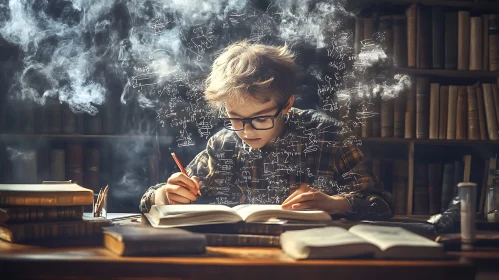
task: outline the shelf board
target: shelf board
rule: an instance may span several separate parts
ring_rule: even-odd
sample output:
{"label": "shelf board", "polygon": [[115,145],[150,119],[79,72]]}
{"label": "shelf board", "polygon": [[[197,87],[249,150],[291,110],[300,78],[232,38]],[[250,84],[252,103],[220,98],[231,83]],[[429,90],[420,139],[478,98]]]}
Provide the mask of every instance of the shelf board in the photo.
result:
{"label": "shelf board", "polygon": [[94,135],[72,134],[0,134],[0,139],[5,140],[16,140],[20,139],[31,140],[101,140],[99,141],[108,140],[141,140],[150,141],[156,139],[160,141],[169,142],[173,141],[173,136],[163,136],[141,135]]}
{"label": "shelf board", "polygon": [[480,10],[495,10],[499,9],[499,1],[454,1],[432,0],[356,0],[354,1],[349,1],[347,8],[354,7],[361,8],[370,5],[380,4],[385,5],[403,5],[420,4],[428,6],[441,6],[461,8],[465,9]]}
{"label": "shelf board", "polygon": [[416,144],[427,145],[499,145],[499,141],[481,140],[448,140],[426,139],[416,139],[394,138],[370,137],[368,138],[361,138],[362,141],[368,143],[401,143],[408,144],[412,142]]}
{"label": "shelf board", "polygon": [[433,69],[427,69],[405,68],[395,68],[395,71],[406,74],[414,75],[431,76],[441,77],[458,78],[480,79],[487,78],[499,78],[499,71],[471,71],[455,70]]}

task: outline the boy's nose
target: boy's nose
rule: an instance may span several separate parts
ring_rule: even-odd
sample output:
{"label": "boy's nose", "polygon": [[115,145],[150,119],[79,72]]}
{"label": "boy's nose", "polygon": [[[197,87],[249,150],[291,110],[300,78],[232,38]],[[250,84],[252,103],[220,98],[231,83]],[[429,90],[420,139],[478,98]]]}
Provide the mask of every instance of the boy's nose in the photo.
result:
{"label": "boy's nose", "polygon": [[243,126],[243,130],[246,135],[247,133],[248,132],[253,132],[255,130],[251,125],[250,123],[245,123]]}

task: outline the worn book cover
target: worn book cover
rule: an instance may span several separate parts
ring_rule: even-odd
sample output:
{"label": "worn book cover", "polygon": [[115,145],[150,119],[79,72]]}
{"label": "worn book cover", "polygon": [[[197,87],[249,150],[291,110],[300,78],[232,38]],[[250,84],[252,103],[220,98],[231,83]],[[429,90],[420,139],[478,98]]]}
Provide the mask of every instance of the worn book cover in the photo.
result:
{"label": "worn book cover", "polygon": [[77,184],[67,183],[69,184],[0,184],[0,206],[62,206],[85,205],[89,205],[93,204],[93,191],[82,187]]}
{"label": "worn book cover", "polygon": [[92,218],[84,217],[80,220],[64,221],[52,221],[38,222],[0,225],[0,238],[7,241],[15,243],[29,243],[33,244],[39,241],[43,241],[55,239],[59,240],[67,238],[86,237],[95,236],[102,233],[102,228],[110,225],[112,221],[101,218]]}
{"label": "worn book cover", "polygon": [[47,206],[43,207],[31,206],[19,206],[15,207],[4,207],[0,208],[0,224],[7,223],[33,222],[42,221],[67,220],[81,220],[83,215],[83,206]]}
{"label": "worn book cover", "polygon": [[182,254],[200,254],[205,252],[206,243],[206,239],[204,235],[199,233],[194,233],[178,228],[160,229],[144,226],[136,227],[108,227],[104,228],[104,246],[111,251],[118,255],[124,256],[155,255]]}

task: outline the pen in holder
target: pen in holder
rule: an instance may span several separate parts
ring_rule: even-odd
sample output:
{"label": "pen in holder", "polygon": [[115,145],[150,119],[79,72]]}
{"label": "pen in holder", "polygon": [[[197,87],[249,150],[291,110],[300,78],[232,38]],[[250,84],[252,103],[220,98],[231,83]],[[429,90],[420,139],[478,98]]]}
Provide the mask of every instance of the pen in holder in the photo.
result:
{"label": "pen in holder", "polygon": [[100,189],[99,194],[94,194],[93,213],[93,217],[100,217],[107,218],[107,202],[108,186],[107,186],[103,189],[105,190]]}

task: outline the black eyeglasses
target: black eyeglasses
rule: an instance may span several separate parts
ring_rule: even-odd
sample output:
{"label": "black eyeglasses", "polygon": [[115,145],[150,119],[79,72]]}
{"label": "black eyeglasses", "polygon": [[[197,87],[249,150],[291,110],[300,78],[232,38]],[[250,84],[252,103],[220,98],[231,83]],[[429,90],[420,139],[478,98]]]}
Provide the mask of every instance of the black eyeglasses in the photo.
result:
{"label": "black eyeglasses", "polygon": [[235,131],[239,131],[243,130],[246,123],[248,123],[256,130],[266,130],[270,129],[274,127],[274,120],[279,116],[283,109],[283,106],[281,106],[274,116],[259,116],[248,118],[219,118],[222,122],[225,128],[229,130]]}

